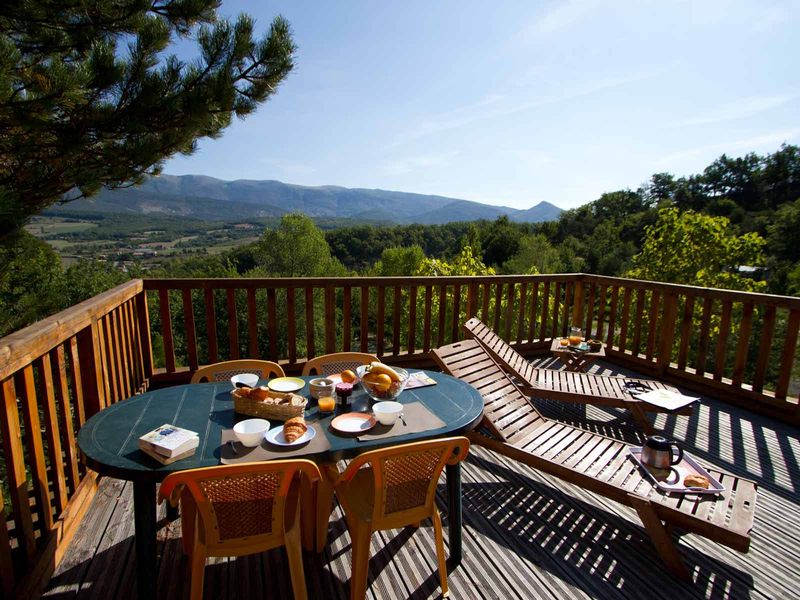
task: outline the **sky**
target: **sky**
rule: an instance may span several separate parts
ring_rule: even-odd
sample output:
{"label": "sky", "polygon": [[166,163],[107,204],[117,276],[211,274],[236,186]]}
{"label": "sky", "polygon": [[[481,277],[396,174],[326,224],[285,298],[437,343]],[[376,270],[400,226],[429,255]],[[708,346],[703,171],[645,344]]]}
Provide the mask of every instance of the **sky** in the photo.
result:
{"label": "sky", "polygon": [[290,20],[297,49],[296,66],[273,97],[245,120],[235,120],[219,140],[201,140],[194,155],[169,158],[163,172],[174,175],[199,174],[225,179],[275,179],[294,184],[376,188],[447,196],[524,209],[546,200],[566,210],[594,200],[605,192],[638,187],[658,171],[683,176],[699,173],[718,156],[776,152],[782,143],[800,144],[800,35],[800,1],[695,0],[536,1],[338,2],[307,1],[265,2],[223,0],[219,14],[231,18],[244,11],[256,19],[256,31],[265,32],[276,13]]}

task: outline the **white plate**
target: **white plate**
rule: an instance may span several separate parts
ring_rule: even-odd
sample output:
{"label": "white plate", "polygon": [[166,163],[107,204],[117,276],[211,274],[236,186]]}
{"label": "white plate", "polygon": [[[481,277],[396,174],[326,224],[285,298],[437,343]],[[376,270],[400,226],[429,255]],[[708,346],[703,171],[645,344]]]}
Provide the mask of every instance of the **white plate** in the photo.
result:
{"label": "white plate", "polygon": [[363,433],[373,428],[377,422],[373,416],[365,413],[349,413],[338,416],[331,421],[331,427],[343,433]]}
{"label": "white plate", "polygon": [[301,445],[310,441],[316,436],[316,429],[310,425],[302,436],[293,442],[286,441],[283,432],[283,425],[272,429],[265,434],[266,441],[272,444],[283,446],[296,446]]}
{"label": "white plate", "polygon": [[276,392],[289,393],[301,390],[305,385],[305,381],[299,378],[293,377],[281,377],[270,380],[267,385],[269,389]]}

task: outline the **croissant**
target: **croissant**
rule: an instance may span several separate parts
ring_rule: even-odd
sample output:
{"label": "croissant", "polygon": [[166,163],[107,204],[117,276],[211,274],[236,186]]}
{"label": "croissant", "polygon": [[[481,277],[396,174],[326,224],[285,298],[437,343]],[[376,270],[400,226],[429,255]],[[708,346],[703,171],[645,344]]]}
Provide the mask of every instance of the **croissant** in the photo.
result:
{"label": "croissant", "polygon": [[292,443],[301,437],[307,430],[306,422],[302,416],[299,416],[288,419],[285,423],[283,429],[284,438],[285,438],[287,442]]}

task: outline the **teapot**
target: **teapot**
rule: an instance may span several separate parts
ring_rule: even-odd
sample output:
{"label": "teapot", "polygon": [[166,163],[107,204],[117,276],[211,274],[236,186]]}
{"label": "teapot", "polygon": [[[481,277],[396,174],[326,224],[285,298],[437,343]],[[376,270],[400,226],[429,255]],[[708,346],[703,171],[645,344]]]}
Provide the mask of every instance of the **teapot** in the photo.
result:
{"label": "teapot", "polygon": [[[668,440],[662,436],[649,436],[646,441],[642,449],[641,458],[642,462],[647,465],[659,469],[669,469],[669,466],[679,464],[683,457],[683,450],[678,446],[676,442]],[[673,453],[673,448],[677,453]]]}

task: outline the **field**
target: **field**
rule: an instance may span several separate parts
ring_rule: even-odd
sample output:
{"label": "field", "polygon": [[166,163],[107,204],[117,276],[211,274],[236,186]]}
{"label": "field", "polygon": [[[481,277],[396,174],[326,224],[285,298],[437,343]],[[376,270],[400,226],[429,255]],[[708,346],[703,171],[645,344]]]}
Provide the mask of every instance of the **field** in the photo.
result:
{"label": "field", "polygon": [[25,228],[28,232],[39,237],[43,238],[54,235],[59,235],[67,233],[81,232],[98,227],[97,223],[82,220],[78,221],[61,217],[46,217],[39,216],[34,218]]}

